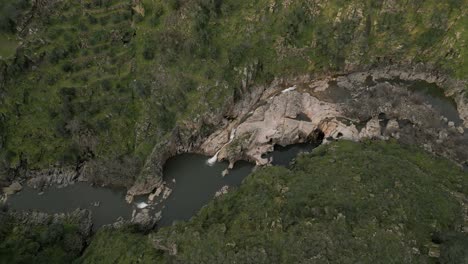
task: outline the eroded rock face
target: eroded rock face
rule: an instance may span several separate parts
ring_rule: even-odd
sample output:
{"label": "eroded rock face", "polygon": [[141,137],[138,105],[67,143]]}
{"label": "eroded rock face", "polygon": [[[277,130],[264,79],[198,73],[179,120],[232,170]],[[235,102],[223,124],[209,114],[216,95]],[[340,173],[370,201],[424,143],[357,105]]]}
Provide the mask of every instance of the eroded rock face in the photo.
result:
{"label": "eroded rock face", "polygon": [[8,196],[8,195],[12,195],[22,190],[22,186],[21,184],[17,182],[13,182],[10,186],[6,187],[3,188],[3,193]]}
{"label": "eroded rock face", "polygon": [[64,187],[75,182],[79,175],[78,171],[72,168],[53,168],[48,170],[36,171],[29,171],[27,177],[28,178],[27,185],[34,188],[41,189],[52,185],[56,185],[60,187]]}
{"label": "eroded rock face", "polygon": [[128,191],[128,196],[127,201],[131,201],[133,196],[147,194],[155,190],[161,185],[163,184],[162,176],[164,163],[171,157],[181,153],[193,152],[197,152],[198,148],[207,136],[206,131],[210,127],[223,122],[220,115],[214,115],[195,120],[190,123],[183,124],[174,130],[171,136],[154,147],[152,153],[145,163],[139,177],[132,187]]}
{"label": "eroded rock face", "polygon": [[[204,117],[174,131],[173,135],[160,145],[154,147],[153,153],[146,163],[137,182],[128,191],[129,196],[145,194],[155,191],[162,183],[162,166],[169,157],[185,152],[192,152],[213,155],[219,151],[216,160],[229,160],[231,168],[236,160],[248,160],[260,165],[268,164],[268,159],[262,158],[262,154],[272,151],[275,145],[286,145],[324,138],[324,142],[337,139],[361,140],[366,138],[377,139],[384,139],[394,138],[404,143],[416,144],[459,162],[468,161],[468,138],[465,131],[468,126],[468,101],[464,93],[465,82],[450,79],[432,72],[425,67],[396,65],[378,69],[370,69],[345,75],[317,79],[308,75],[287,79],[276,79],[267,87],[261,86],[249,88],[249,93],[235,103],[226,107],[226,112],[213,114],[209,117]],[[453,121],[444,117],[422,98],[411,92],[404,86],[386,81],[393,79],[410,82],[423,80],[443,87],[445,95],[450,96],[454,99],[462,123],[449,127],[448,122]],[[220,127],[211,134],[206,134],[206,124],[212,127]],[[231,135],[235,136],[230,143]]]}
{"label": "eroded rock face", "polygon": [[[289,91],[266,99],[264,104],[255,109],[253,113],[235,128],[235,140],[222,149],[218,156],[218,159],[226,159],[234,162],[240,158],[244,158],[256,162],[257,165],[264,165],[268,163],[268,159],[262,158],[262,154],[272,151],[275,143],[283,146],[308,141],[315,130],[319,130],[323,131],[326,137],[333,137],[339,135],[343,138],[354,140],[358,139],[358,132],[355,126],[347,126],[337,120],[337,118],[342,116],[340,106],[336,104],[328,103],[319,100],[309,94],[296,91]],[[225,143],[226,137],[231,132],[227,131],[223,133],[215,133],[201,148],[208,148],[213,147],[213,143]],[[307,115],[308,121],[297,120],[296,118],[299,114]]]}
{"label": "eroded rock face", "polygon": [[136,224],[143,230],[149,230],[153,229],[156,224],[161,218],[162,216],[160,212],[159,212],[154,215],[153,214],[149,209],[143,209],[143,210],[136,212],[133,216],[130,222],[130,223],[135,224]]}
{"label": "eroded rock face", "polygon": [[77,225],[79,229],[81,235],[86,238],[91,235],[92,227],[92,216],[90,211],[83,209],[77,209],[69,213],[65,213],[49,214],[41,212],[33,211],[11,212],[8,213],[17,220],[25,225],[47,225],[53,223],[73,223]]}
{"label": "eroded rock face", "polygon": [[224,186],[219,190],[215,193],[215,198],[219,197],[228,193],[229,191],[229,186],[226,185]]}
{"label": "eroded rock face", "polygon": [[[396,78],[407,81],[424,80],[440,83],[445,81],[428,74],[417,74],[389,70],[359,73],[316,81],[298,80],[288,85],[295,88],[274,87],[264,90],[269,96],[262,96],[248,115],[240,116],[229,125],[212,134],[200,147],[204,152],[212,154],[219,149],[218,160],[229,160],[231,164],[240,159],[252,161],[259,165],[266,165],[269,161],[262,155],[273,150],[274,145],[286,145],[305,142],[311,140],[317,140],[317,133],[321,133],[325,140],[344,139],[358,141],[364,139],[398,139],[405,143],[429,145],[432,151],[445,155],[461,163],[468,158],[468,142],[461,128],[455,126],[454,122],[445,118],[425,100],[423,95],[410,92],[403,84],[389,83],[387,79]],[[229,143],[229,136],[234,132],[234,139]],[[466,124],[466,117],[460,115],[461,120]],[[307,118],[297,118],[304,114]]]}

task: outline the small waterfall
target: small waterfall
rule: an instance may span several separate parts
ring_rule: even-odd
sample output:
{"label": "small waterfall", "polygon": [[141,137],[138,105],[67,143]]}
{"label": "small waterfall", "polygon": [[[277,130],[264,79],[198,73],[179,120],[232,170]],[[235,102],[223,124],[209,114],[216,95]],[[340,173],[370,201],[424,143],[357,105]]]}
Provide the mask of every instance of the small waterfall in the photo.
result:
{"label": "small waterfall", "polygon": [[211,166],[215,164],[217,160],[219,152],[221,151],[221,149],[217,151],[214,156],[208,159],[207,162],[208,165]]}
{"label": "small waterfall", "polygon": [[207,160],[207,164],[210,166],[214,165],[216,162],[218,158],[218,155],[221,150],[222,149],[227,145],[232,142],[235,137],[236,129],[233,129],[230,134],[229,141],[220,148],[215,154],[215,155]]}
{"label": "small waterfall", "polygon": [[297,86],[295,85],[293,86],[283,90],[282,93],[285,93],[296,90]]}
{"label": "small waterfall", "polygon": [[237,129],[233,129],[230,134],[230,138],[228,144],[231,143],[235,136],[236,130]]}

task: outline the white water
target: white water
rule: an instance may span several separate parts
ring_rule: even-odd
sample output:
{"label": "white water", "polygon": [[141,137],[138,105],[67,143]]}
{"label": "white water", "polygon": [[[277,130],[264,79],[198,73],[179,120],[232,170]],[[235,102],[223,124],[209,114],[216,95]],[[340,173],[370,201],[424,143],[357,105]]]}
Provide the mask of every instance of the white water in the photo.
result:
{"label": "white water", "polygon": [[294,91],[296,89],[296,85],[293,86],[283,90],[282,93],[286,93],[292,91]]}
{"label": "white water", "polygon": [[207,160],[207,164],[210,166],[214,165],[217,161],[219,152],[227,145],[232,142],[235,137],[236,129],[233,129],[230,134],[229,141],[220,148],[215,154],[215,155]]}
{"label": "white water", "polygon": [[207,160],[207,164],[210,166],[214,165],[216,163],[217,159],[219,153],[222,148],[216,152],[215,155]]}
{"label": "white water", "polygon": [[142,209],[146,208],[147,206],[148,208],[148,204],[144,202],[141,202],[136,204],[137,208]]}

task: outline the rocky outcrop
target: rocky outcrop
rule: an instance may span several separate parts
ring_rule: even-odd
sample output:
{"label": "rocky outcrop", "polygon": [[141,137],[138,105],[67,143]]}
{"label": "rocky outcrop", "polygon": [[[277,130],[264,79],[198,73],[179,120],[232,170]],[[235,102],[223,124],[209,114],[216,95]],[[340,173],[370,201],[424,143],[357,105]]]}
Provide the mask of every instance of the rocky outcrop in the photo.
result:
{"label": "rocky outcrop", "polygon": [[435,83],[443,89],[446,96],[451,97],[455,100],[459,114],[464,123],[465,128],[468,128],[468,99],[466,87],[468,86],[468,82],[465,80],[455,80],[432,69],[425,65],[404,66],[400,65],[392,65],[382,69],[373,69],[363,72],[351,73],[347,78],[359,83],[365,83],[367,77],[371,75],[374,80],[383,79],[391,80],[392,79],[398,79],[406,81],[424,81],[430,83]]}
{"label": "rocky outcrop", "polygon": [[56,185],[60,187],[64,187],[74,183],[80,175],[77,170],[73,168],[50,168],[52,169],[37,171],[29,171],[27,175],[28,180],[27,181],[27,185],[34,188],[39,189],[53,185]]}
{"label": "rocky outcrop", "polygon": [[[356,127],[344,125],[335,118],[342,116],[340,115],[341,110],[339,105],[321,101],[307,93],[302,93],[295,91],[289,91],[266,99],[264,104],[255,109],[251,115],[238,125],[235,129],[235,139],[219,152],[218,159],[224,159],[234,162],[239,158],[243,158],[254,162],[258,165],[264,165],[268,163],[268,159],[262,158],[262,154],[272,151],[275,144],[284,146],[296,143],[304,142],[309,140],[314,131],[319,130],[325,133],[325,136],[338,136],[341,132],[341,137],[354,140],[359,136]],[[229,131],[225,131],[225,133],[215,133],[202,147],[208,151],[214,146],[224,144]],[[295,120],[300,113],[306,114],[310,121]]]}
{"label": "rocky outcrop", "polygon": [[131,226],[138,228],[140,231],[144,232],[149,231],[155,228],[156,224],[160,221],[162,217],[162,211],[155,212],[149,208],[147,210],[146,208],[141,210],[135,210],[133,211],[131,219],[124,219],[123,217],[119,217],[116,222],[112,223],[113,224],[104,225],[102,228],[120,229]]}
{"label": "rocky outcrop", "polygon": [[226,185],[224,186],[219,190],[215,193],[215,198],[219,197],[228,193],[229,191],[229,186]]}
{"label": "rocky outcrop", "polygon": [[74,224],[78,226],[80,233],[83,237],[90,237],[92,230],[92,219],[91,212],[87,210],[81,209],[77,209],[69,213],[48,214],[43,212],[31,211],[9,212],[10,215],[15,218],[16,221],[24,225],[47,225],[55,223],[63,223]]}
{"label": "rocky outcrop", "polygon": [[3,188],[3,193],[7,196],[15,194],[17,192],[21,191],[23,187],[22,186],[19,182],[13,182],[10,186],[6,187]]}
{"label": "rocky outcrop", "polygon": [[[468,125],[468,114],[467,103],[464,88],[467,84],[463,81],[453,80],[424,66],[412,66],[397,65],[376,69],[365,69],[361,71],[333,76],[302,76],[286,79],[276,79],[268,86],[250,87],[240,100],[226,107],[226,111],[208,116],[180,126],[163,142],[155,146],[138,179],[128,192],[129,202],[134,195],[147,194],[153,192],[163,183],[162,178],[163,165],[169,157],[185,152],[194,152],[212,155],[218,153],[215,160],[229,160],[231,168],[236,160],[246,160],[254,162],[258,165],[266,165],[269,161],[261,156],[273,150],[274,145],[286,145],[324,138],[324,141],[339,139],[360,140],[369,138],[382,139],[395,138],[404,143],[414,143],[425,147],[429,150],[449,157],[459,162],[468,161],[467,141],[464,131]],[[455,100],[462,124],[449,127],[446,119],[422,98],[409,92],[405,85],[387,82],[390,80],[399,80],[407,82],[422,81],[436,84],[444,89],[444,93]],[[216,131],[213,127],[220,127]]]}
{"label": "rocky outcrop", "polygon": [[130,223],[135,224],[139,226],[141,230],[149,230],[153,229],[158,221],[162,219],[162,215],[160,211],[155,214],[151,210],[147,209],[142,210],[134,213],[131,220],[130,219]]}
{"label": "rocky outcrop", "polygon": [[151,193],[163,184],[162,175],[163,167],[166,161],[171,157],[181,153],[192,152],[198,152],[201,144],[215,125],[216,124],[222,123],[222,116],[218,114],[215,114],[210,116],[206,116],[178,126],[168,138],[155,145],[149,157],[146,161],[137,180],[127,192],[127,201],[131,201],[133,196]]}
{"label": "rocky outcrop", "polygon": [[[266,90],[254,107],[253,111],[244,116],[240,116],[229,125],[212,134],[201,147],[204,152],[212,154],[218,151],[217,160],[230,160],[231,166],[236,161],[242,159],[252,161],[259,165],[264,165],[270,162],[263,154],[272,151],[275,145],[286,145],[321,139],[319,135],[326,140],[342,139],[355,140],[396,138],[405,143],[415,143],[422,146],[429,145],[432,151],[462,162],[468,159],[468,142],[462,127],[456,127],[454,122],[446,118],[431,105],[423,95],[410,92],[405,83],[386,81],[395,79],[409,83],[419,79],[441,85],[453,85],[447,88],[448,94],[461,89],[460,83],[451,82],[441,77],[425,73],[399,71],[390,69],[369,71],[328,78],[324,80],[309,80],[305,78],[297,79],[287,83],[288,86],[274,85]],[[234,132],[234,139],[229,143],[229,136]],[[466,125],[467,118],[460,115]],[[304,114],[307,118],[297,118]]]}
{"label": "rocky outcrop", "polygon": [[153,247],[158,250],[161,250],[167,252],[170,256],[174,256],[177,255],[178,250],[177,248],[177,244],[164,240],[166,239],[158,238],[158,237],[154,235],[150,235],[149,238],[152,243]]}

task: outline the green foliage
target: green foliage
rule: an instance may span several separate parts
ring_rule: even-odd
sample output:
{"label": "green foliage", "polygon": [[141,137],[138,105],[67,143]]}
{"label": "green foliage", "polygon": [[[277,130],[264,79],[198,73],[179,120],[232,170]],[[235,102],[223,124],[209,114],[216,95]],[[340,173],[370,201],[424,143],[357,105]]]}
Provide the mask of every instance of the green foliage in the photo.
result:
{"label": "green foliage", "polygon": [[174,10],[178,10],[181,6],[182,3],[181,2],[183,1],[179,0],[169,0],[168,3],[169,3],[169,7]]}
{"label": "green foliage", "polygon": [[0,2],[0,33],[15,33],[16,31],[17,20],[23,11],[30,6],[29,0],[4,0]]}
{"label": "green foliage", "polygon": [[8,58],[14,55],[15,51],[17,47],[18,43],[16,40],[14,35],[5,34],[1,34],[0,32],[0,57],[4,58]]}
{"label": "green foliage", "polygon": [[[431,263],[436,260],[427,256],[431,245],[440,247],[440,263],[465,263],[468,251],[466,234],[460,232],[460,226],[468,224],[463,219],[464,210],[460,203],[468,194],[468,176],[449,161],[432,156],[412,147],[403,147],[395,143],[379,142],[358,143],[341,141],[319,147],[310,154],[301,154],[290,168],[278,167],[261,168],[246,178],[240,188],[212,201],[188,222],[179,222],[172,226],[163,228],[146,237],[123,230],[117,231],[104,230],[100,232],[80,260],[84,263],[98,263],[102,261],[128,263],[138,259],[143,263],[307,263],[311,260],[315,263]],[[177,253],[174,257],[167,252],[176,244]],[[150,247],[156,241],[157,249]]]}
{"label": "green foliage", "polygon": [[[416,263],[429,261],[427,245],[431,243],[433,233],[456,230],[463,221],[463,211],[456,197],[451,195],[449,190],[454,190],[468,194],[468,181],[466,175],[448,161],[436,159],[415,149],[406,149],[392,143],[378,143],[360,144],[349,142],[340,142],[321,147],[308,155],[301,155],[291,169],[270,167],[259,170],[246,179],[240,189],[212,202],[188,223],[182,223],[161,230],[154,235],[163,241],[177,244],[179,254],[175,257],[164,256],[169,264],[175,259],[184,263],[291,263],[300,263],[310,258],[318,262],[326,261],[334,263]],[[467,252],[460,240],[452,239],[453,245],[446,241],[446,248],[442,245],[442,253],[445,263],[451,263],[450,256],[461,261]],[[420,254],[415,254],[413,248],[419,249]]]}
{"label": "green foliage", "polygon": [[10,264],[19,263],[69,263],[80,255],[84,245],[84,239],[79,232],[76,226],[63,223],[56,223],[39,225],[34,225],[17,222],[14,218],[0,211],[0,263]]}
{"label": "green foliage", "polygon": [[[460,78],[465,78],[468,70],[464,45],[466,41],[466,0],[438,1],[412,1],[389,3],[382,1],[327,1],[322,4],[307,0],[293,1],[288,4],[279,1],[215,0],[176,1],[144,0],[140,3],[124,0],[88,0],[84,1],[60,1],[48,7],[55,12],[34,15],[27,25],[38,32],[22,36],[24,43],[8,63],[0,108],[0,115],[7,117],[3,122],[1,156],[9,156],[6,167],[14,169],[23,159],[29,168],[45,168],[58,162],[62,165],[74,165],[79,161],[92,159],[103,164],[113,164],[123,157],[135,157],[145,160],[151,152],[151,146],[166,138],[173,130],[209,113],[222,113],[237,99],[249,93],[250,87],[267,83],[277,77],[339,72],[351,65],[367,66],[384,62],[422,62],[438,66],[441,70]],[[0,10],[6,10],[13,5],[17,11],[24,9],[23,1],[3,1]],[[70,100],[61,97],[60,92],[63,87],[75,87],[77,96]],[[13,21],[28,8],[0,17]],[[241,86],[245,69],[252,77],[246,87]],[[11,53],[16,46],[15,42],[5,53]]]}
{"label": "green foliage", "polygon": [[147,236],[141,235],[143,234],[134,233],[130,230],[121,230],[101,229],[94,237],[89,247],[85,252],[82,257],[75,261],[76,264],[81,263],[86,264],[97,263],[101,264],[112,263],[157,263],[158,253],[152,248]]}

